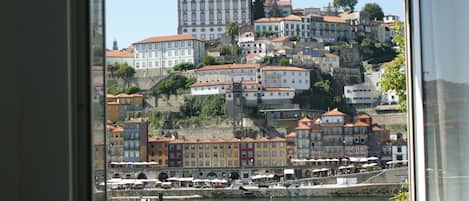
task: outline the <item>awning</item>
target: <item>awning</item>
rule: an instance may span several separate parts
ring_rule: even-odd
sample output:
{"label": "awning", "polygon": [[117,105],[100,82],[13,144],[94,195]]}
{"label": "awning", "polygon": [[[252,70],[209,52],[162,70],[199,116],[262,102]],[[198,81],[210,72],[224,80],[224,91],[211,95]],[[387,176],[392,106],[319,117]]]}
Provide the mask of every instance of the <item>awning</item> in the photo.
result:
{"label": "awning", "polygon": [[285,175],[289,174],[291,174],[289,175],[294,174],[294,169],[284,169],[284,173]]}
{"label": "awning", "polygon": [[379,160],[379,158],[377,157],[369,157],[368,160]]}
{"label": "awning", "polygon": [[406,163],[409,161],[405,160],[400,160],[402,161],[389,161],[385,163],[388,164],[395,164],[402,163]]}

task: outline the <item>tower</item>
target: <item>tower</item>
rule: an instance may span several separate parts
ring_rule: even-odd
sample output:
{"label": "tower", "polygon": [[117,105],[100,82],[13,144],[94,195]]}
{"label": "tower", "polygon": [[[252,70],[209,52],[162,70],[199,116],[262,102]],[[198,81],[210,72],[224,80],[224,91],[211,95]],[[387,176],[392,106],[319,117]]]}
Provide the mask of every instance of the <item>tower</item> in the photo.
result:
{"label": "tower", "polygon": [[112,50],[118,50],[118,44],[117,39],[114,39],[113,43],[113,47]]}

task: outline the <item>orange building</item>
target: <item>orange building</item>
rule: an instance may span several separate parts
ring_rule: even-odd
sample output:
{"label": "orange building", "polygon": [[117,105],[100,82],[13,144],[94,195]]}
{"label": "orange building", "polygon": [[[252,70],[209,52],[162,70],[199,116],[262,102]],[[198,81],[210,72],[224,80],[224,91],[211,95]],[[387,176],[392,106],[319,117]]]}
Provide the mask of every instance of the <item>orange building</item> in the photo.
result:
{"label": "orange building", "polygon": [[115,95],[107,94],[106,98],[107,100],[107,119],[113,122],[120,121],[133,117],[137,117],[136,112],[143,110],[143,95],[139,94],[130,94],[130,95],[122,93],[123,94]]}
{"label": "orange building", "polygon": [[168,144],[171,140],[171,138],[159,137],[152,137],[148,139],[148,145],[147,149],[148,161],[152,162],[156,162],[158,163],[157,167],[168,167]]}

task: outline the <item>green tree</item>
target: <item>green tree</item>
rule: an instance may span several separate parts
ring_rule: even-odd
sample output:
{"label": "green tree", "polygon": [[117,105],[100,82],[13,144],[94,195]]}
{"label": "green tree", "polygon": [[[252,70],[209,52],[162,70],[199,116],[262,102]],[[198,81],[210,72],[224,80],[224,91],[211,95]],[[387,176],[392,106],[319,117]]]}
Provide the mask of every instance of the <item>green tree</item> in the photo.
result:
{"label": "green tree", "polygon": [[189,86],[188,81],[192,81],[183,75],[175,74],[174,73],[169,75],[166,79],[157,84],[153,90],[153,94],[154,96],[158,96],[159,94],[163,94],[167,95],[176,94],[179,92],[177,91],[185,90],[189,88],[191,84]]}
{"label": "green tree", "polygon": [[381,7],[376,3],[366,3],[362,11],[367,12],[369,15],[369,19],[372,20],[376,19],[377,20],[382,20],[384,17],[384,13]]}
{"label": "green tree", "polygon": [[195,65],[192,63],[189,62],[186,62],[177,64],[172,68],[176,71],[184,71],[191,70],[195,69]]}
{"label": "green tree", "polygon": [[230,38],[230,42],[232,45],[236,45],[236,38],[239,34],[239,27],[237,23],[235,22],[229,22],[225,27],[225,35],[229,37]]}
{"label": "green tree", "polygon": [[354,11],[354,9],[356,5],[358,2],[358,0],[334,0],[333,3],[334,6],[337,7],[341,7],[345,10],[349,10]]}
{"label": "green tree", "polygon": [[402,185],[401,189],[399,194],[391,198],[390,197],[390,201],[410,201],[410,198],[408,190],[408,183],[406,183]]}
{"label": "green tree", "polygon": [[255,0],[255,2],[253,2],[253,7],[254,9],[253,14],[253,19],[255,20],[265,17],[264,6],[264,0]]}
{"label": "green tree", "polygon": [[122,64],[120,64],[119,68],[116,72],[116,75],[124,80],[126,84],[124,85],[128,85],[130,80],[130,78],[132,78],[136,72],[133,68],[126,63]]}
{"label": "green tree", "polygon": [[[405,66],[405,41],[403,36],[400,34],[393,37],[393,43],[397,44],[398,50],[398,54],[393,61],[385,65],[385,69],[380,82],[380,85],[384,91],[395,91],[399,98],[399,105],[401,111],[407,111],[406,76],[405,71],[401,69]],[[401,33],[403,28],[403,24],[397,21],[394,27],[395,31]]]}
{"label": "green tree", "polygon": [[122,93],[123,90],[122,89],[119,85],[119,84],[117,80],[110,80],[106,82],[106,91],[108,92],[105,92],[109,94],[116,95]]}
{"label": "green tree", "polygon": [[301,39],[299,35],[293,35],[295,36],[290,36],[289,39],[291,41],[299,41]]}
{"label": "green tree", "polygon": [[207,55],[203,57],[202,61],[202,65],[206,66],[209,65],[215,65],[216,63],[215,58],[211,56]]}
{"label": "green tree", "polygon": [[107,72],[108,70],[111,74],[111,77],[114,77],[115,72],[119,69],[119,65],[116,61],[115,63],[107,65]]}
{"label": "green tree", "polygon": [[131,86],[127,88],[124,90],[124,93],[129,94],[135,94],[141,91],[141,89],[137,86]]}
{"label": "green tree", "polygon": [[282,66],[289,66],[290,64],[290,60],[286,58],[282,58],[281,60],[280,58],[279,64]]}
{"label": "green tree", "polygon": [[272,17],[283,17],[281,10],[277,7],[274,6],[270,11],[269,16]]}

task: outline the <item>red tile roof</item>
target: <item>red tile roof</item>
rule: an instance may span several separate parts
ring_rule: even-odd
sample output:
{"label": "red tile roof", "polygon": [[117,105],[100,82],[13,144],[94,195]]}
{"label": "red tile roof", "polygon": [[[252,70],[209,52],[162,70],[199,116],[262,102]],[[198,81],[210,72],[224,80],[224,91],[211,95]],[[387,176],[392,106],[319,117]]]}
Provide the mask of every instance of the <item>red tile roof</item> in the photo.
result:
{"label": "red tile roof", "polygon": [[297,127],[295,128],[298,130],[307,130],[312,129],[308,126],[303,124],[301,124]]}
{"label": "red tile roof", "polygon": [[289,40],[289,37],[285,36],[281,36],[283,37],[279,37],[271,40],[271,42],[284,42]]}
{"label": "red tile roof", "polygon": [[271,7],[273,6],[275,1],[276,1],[277,5],[277,6],[284,7],[290,7],[292,6],[290,1],[286,0],[288,1],[276,0],[265,0],[264,2],[264,6],[267,7]]}
{"label": "red tile roof", "polygon": [[121,51],[114,50],[110,51],[106,51],[105,55],[107,56],[105,57],[113,57],[122,58],[120,57],[125,58],[132,58],[134,57],[133,54],[127,51]]}
{"label": "red tile roof", "polygon": [[290,88],[275,88],[269,87],[271,88],[264,88],[263,91],[270,92],[284,91],[288,91],[290,92],[295,91],[294,89]]}
{"label": "red tile roof", "polygon": [[232,82],[203,82],[201,83],[195,83],[192,85],[190,86],[192,87],[196,87],[211,86],[226,85],[231,85],[234,83]]}
{"label": "red tile roof", "polygon": [[323,116],[345,116],[345,114],[341,112],[336,108],[332,110],[323,114]]}
{"label": "red tile roof", "polygon": [[337,23],[346,23],[346,22],[343,18],[336,16],[323,16],[323,20],[326,22]]}
{"label": "red tile roof", "polygon": [[135,44],[155,43],[160,42],[181,41],[184,40],[199,40],[188,34],[181,34],[179,35],[174,35],[162,36],[158,36],[147,38],[141,41],[134,43]]}
{"label": "red tile roof", "polygon": [[303,68],[291,66],[264,66],[263,68],[262,66],[262,71],[305,71],[305,72],[309,70]]}
{"label": "red tile roof", "polygon": [[323,57],[330,58],[335,58],[339,56],[336,55],[331,53],[327,53],[323,55]]}

